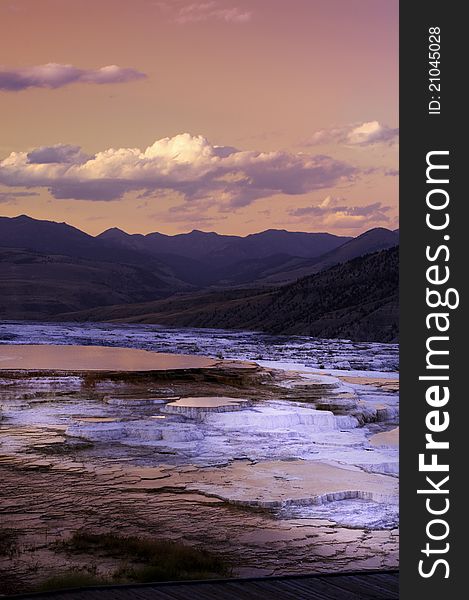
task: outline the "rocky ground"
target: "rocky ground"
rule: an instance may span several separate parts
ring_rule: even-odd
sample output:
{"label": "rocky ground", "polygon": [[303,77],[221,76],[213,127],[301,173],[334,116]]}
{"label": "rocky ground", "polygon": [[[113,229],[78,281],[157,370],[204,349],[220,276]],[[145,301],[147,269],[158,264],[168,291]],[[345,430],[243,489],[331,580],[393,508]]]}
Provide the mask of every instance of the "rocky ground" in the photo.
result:
{"label": "rocky ground", "polygon": [[73,569],[107,576],[120,566],[114,557],[66,552],[58,542],[69,539],[74,532],[112,533],[180,541],[205,548],[224,557],[238,576],[334,571],[396,567],[398,558],[397,497],[398,449],[398,380],[394,373],[330,370],[327,374],[312,367],[299,367],[218,360],[214,366],[176,373],[102,374],[91,377],[75,373],[40,373],[3,370],[0,383],[1,421],[0,475],[2,479],[0,564],[3,593],[32,589],[48,577]]}

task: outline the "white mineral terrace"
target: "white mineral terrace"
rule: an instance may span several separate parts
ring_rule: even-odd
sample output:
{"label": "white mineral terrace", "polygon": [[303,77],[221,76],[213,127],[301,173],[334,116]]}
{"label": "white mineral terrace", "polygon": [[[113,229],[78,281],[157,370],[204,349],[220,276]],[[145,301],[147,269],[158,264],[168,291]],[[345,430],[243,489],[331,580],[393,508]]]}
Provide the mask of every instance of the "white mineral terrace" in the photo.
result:
{"label": "white mineral terrace", "polygon": [[[396,371],[345,369],[319,369],[285,361],[260,361],[261,368],[242,360],[223,360],[194,355],[173,355],[126,348],[81,346],[0,345],[0,465],[14,465],[27,486],[30,470],[39,469],[35,477],[68,490],[69,477],[82,477],[84,485],[107,490],[116,503],[107,505],[106,520],[119,521],[119,503],[123,497],[145,516],[145,522],[166,523],[168,535],[186,536],[189,531],[197,543],[207,539],[205,518],[212,518],[209,537],[220,549],[236,547],[241,554],[242,574],[253,574],[250,561],[269,573],[290,571],[311,544],[316,544],[311,555],[319,569],[375,568],[397,565],[398,476],[398,380]],[[62,520],[76,529],[75,508],[63,508]],[[153,377],[124,376],[132,371],[156,371]],[[103,372],[89,384],[85,376],[87,370]],[[24,483],[22,478],[11,481],[11,490]],[[190,369],[191,373],[178,378],[177,369]],[[120,379],[113,377],[119,370],[125,375]],[[277,544],[283,547],[280,563]],[[373,357],[376,348],[365,350]],[[329,540],[338,540],[332,549]]]}
{"label": "white mineral terrace", "polygon": [[206,414],[211,413],[229,412],[231,414],[233,411],[240,410],[253,403],[247,399],[236,398],[232,398],[221,396],[215,396],[209,397],[205,396],[203,397],[188,397],[180,398],[172,402],[166,404],[162,411],[169,414],[180,414],[198,421],[203,420]]}
{"label": "white mineral terrace", "polygon": [[[144,392],[137,398],[121,393],[117,384],[111,385],[105,397],[80,393],[79,402],[63,394],[47,393],[47,399],[2,404],[3,423],[19,426],[42,426],[48,431],[59,426],[68,440],[80,440],[97,444],[95,452],[112,456],[130,452],[139,454],[154,450],[154,461],[146,459],[146,466],[168,463],[164,456],[171,456],[171,463],[202,469],[193,482],[185,477],[171,484],[222,498],[229,502],[263,506],[311,505],[345,499],[362,499],[396,504],[397,494],[396,476],[398,472],[398,428],[391,429],[386,423],[396,418],[397,408],[396,381],[377,378],[341,378],[309,372],[281,370],[279,384],[292,398],[257,398],[255,393],[244,398],[216,395],[174,396],[160,397]],[[5,346],[0,352],[4,364],[25,365],[32,369],[57,366],[58,370],[82,370],[93,360],[92,369],[115,370],[118,365],[136,368],[174,369],[175,365],[211,367],[223,370],[224,361],[115,348],[54,346]],[[306,394],[314,393],[317,388],[319,396],[314,403],[297,401]],[[364,420],[379,423],[372,428],[361,425]],[[60,389],[60,383],[51,380],[52,389]],[[9,443],[6,437],[2,449],[8,449]],[[69,386],[73,378],[62,380]],[[47,377],[42,384],[47,387]],[[234,363],[227,361],[231,369]]]}

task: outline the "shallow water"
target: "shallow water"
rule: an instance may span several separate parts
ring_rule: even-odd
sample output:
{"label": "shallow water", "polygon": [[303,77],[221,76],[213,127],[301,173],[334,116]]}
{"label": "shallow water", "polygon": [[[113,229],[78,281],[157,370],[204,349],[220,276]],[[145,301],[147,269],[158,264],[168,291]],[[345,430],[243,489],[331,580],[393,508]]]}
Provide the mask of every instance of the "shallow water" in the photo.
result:
{"label": "shallow water", "polygon": [[200,356],[190,356],[151,352],[129,348],[118,348],[94,346],[59,345],[16,345],[0,345],[0,370],[24,370],[85,371],[113,371],[136,372],[186,369],[211,367],[215,364],[214,360]]}
{"label": "shallow water", "polygon": [[346,340],[329,340],[300,336],[274,336],[256,332],[213,329],[170,328],[154,325],[134,325],[99,323],[62,323],[20,322],[0,322],[0,344],[60,344],[114,346],[149,350],[163,352],[260,361],[264,362],[275,361],[277,369],[283,363],[327,371],[334,370],[354,372],[359,371],[396,372],[399,367],[398,345],[367,342],[354,342]]}
{"label": "shallow water", "polygon": [[190,397],[182,398],[168,404],[167,406],[194,408],[214,408],[234,406],[238,406],[247,400],[237,398],[221,397],[213,396],[215,397],[198,397],[192,398]]}

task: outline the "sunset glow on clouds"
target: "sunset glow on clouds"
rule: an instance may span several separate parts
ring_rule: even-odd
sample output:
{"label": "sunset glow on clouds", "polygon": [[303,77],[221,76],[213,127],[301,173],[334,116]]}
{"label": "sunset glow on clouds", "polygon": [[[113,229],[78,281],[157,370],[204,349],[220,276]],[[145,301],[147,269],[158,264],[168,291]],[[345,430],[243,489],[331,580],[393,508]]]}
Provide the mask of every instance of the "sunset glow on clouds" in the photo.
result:
{"label": "sunset glow on clouds", "polygon": [[47,187],[54,198],[65,199],[116,200],[131,190],[171,190],[189,199],[220,197],[233,206],[245,206],[257,199],[277,194],[298,195],[318,189],[328,188],[351,179],[359,173],[352,165],[322,155],[294,154],[279,151],[271,152],[242,151],[229,146],[213,146],[202,135],[194,136],[187,133],[158,140],[143,151],[137,148],[108,149],[88,157],[78,146],[60,145],[35,149],[29,152],[16,152],[0,162],[0,183],[8,186]]}
{"label": "sunset glow on clouds", "polygon": [[59,88],[74,83],[107,84],[123,83],[145,78],[145,74],[131,68],[122,68],[115,65],[111,65],[93,70],[80,69],[71,65],[63,64],[49,63],[43,65],[13,69],[0,68],[0,91],[20,91],[31,87],[46,88]]}
{"label": "sunset glow on clouds", "polygon": [[306,143],[306,145],[317,145],[334,143],[352,146],[368,146],[376,144],[392,144],[397,142],[399,133],[399,128],[391,128],[376,121],[370,121],[337,128],[325,129],[315,132]]}
{"label": "sunset glow on clouds", "polygon": [[323,201],[316,205],[289,210],[291,216],[298,217],[312,216],[316,219],[318,223],[324,226],[344,226],[350,228],[362,228],[377,221],[389,226],[390,219],[387,213],[391,210],[391,206],[385,206],[380,202],[376,202],[365,205],[361,205],[357,206],[349,204],[344,198],[336,198],[328,195]]}
{"label": "sunset glow on clouds", "polygon": [[236,7],[231,6],[223,7],[217,2],[212,1],[210,2],[201,2],[182,6],[178,9],[175,17],[175,21],[181,24],[211,20],[217,20],[232,23],[244,23],[250,20],[252,13],[249,11],[243,11]]}
{"label": "sunset glow on clouds", "polygon": [[0,199],[2,215],[28,214],[34,218],[65,221],[93,234],[114,226],[133,232],[159,231],[170,234],[206,227],[221,233],[244,235],[271,228],[317,231],[354,235],[373,226],[397,227],[398,201],[398,0],[224,0],[117,0],[60,2],[56,0],[17,0],[0,4],[0,20],[2,24],[0,86],[3,119],[0,146]]}
{"label": "sunset glow on clouds", "polygon": [[235,4],[221,0],[209,0],[196,2],[183,0],[161,0],[154,3],[156,8],[171,21],[180,25],[184,25],[194,23],[200,23],[210,21],[216,21],[229,24],[241,24],[249,22],[253,15],[252,10],[240,7]]}

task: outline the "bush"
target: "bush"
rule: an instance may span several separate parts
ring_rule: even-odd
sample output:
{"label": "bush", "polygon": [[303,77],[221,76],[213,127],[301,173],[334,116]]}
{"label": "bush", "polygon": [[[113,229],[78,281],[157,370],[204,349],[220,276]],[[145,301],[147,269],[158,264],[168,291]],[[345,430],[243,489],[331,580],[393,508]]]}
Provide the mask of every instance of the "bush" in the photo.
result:
{"label": "bush", "polygon": [[37,588],[37,591],[50,591],[58,589],[74,588],[98,585],[103,585],[111,583],[107,579],[101,578],[89,573],[75,570],[71,570],[68,572],[57,576],[51,577],[42,582]]}
{"label": "bush", "polygon": [[[117,570],[113,575],[114,579],[139,582],[216,577],[229,575],[232,571],[224,559],[203,549],[168,540],[156,540],[133,536],[122,536],[114,534],[97,534],[84,531],[76,531],[68,541],[59,543],[56,547],[72,553],[87,554],[101,554],[126,561],[126,565]],[[140,563],[128,565],[129,561],[133,563]]]}
{"label": "bush", "polygon": [[17,533],[12,529],[0,528],[0,556],[6,556],[11,558],[19,553],[19,549],[17,543]]}

